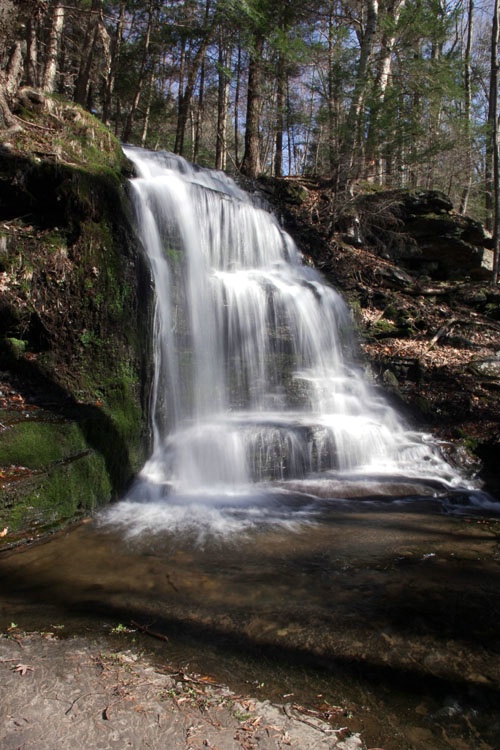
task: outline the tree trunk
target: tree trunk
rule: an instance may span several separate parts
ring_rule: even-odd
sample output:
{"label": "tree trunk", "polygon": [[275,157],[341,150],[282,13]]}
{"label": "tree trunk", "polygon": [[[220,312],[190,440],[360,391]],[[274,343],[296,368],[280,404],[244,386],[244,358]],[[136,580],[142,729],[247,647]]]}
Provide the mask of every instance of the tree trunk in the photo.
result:
{"label": "tree trunk", "polygon": [[87,106],[92,65],[99,32],[99,16],[102,11],[102,0],[93,0],[91,10],[90,8],[89,17],[82,49],[82,53],[79,70],[75,87],[74,100],[83,106]]}
{"label": "tree trunk", "polygon": [[125,142],[129,141],[131,136],[135,118],[145,81],[147,65],[149,55],[150,43],[153,19],[153,0],[149,1],[147,26],[144,38],[142,58],[138,78],[135,94],[127,118],[122,137]]}
{"label": "tree trunk", "polygon": [[499,279],[500,261],[500,175],[498,131],[498,100],[499,66],[498,52],[499,40],[499,22],[500,0],[494,0],[494,10],[492,26],[490,80],[490,97],[488,118],[489,122],[492,158],[492,165],[493,177],[491,187],[493,202],[493,242],[494,252],[493,275],[493,283],[497,284]]}
{"label": "tree trunk", "polygon": [[22,129],[12,112],[12,105],[19,88],[23,72],[23,60],[21,50],[21,43],[17,41],[10,55],[8,64],[5,70],[0,70],[0,130]]}
{"label": "tree trunk", "polygon": [[341,176],[340,184],[341,189],[345,189],[350,181],[356,174],[359,169],[358,158],[358,152],[360,141],[360,135],[363,129],[360,120],[360,116],[367,88],[369,63],[373,55],[378,25],[379,11],[379,0],[366,0],[367,12],[367,18],[361,42],[360,54],[353,95],[347,118],[344,145],[342,149]]}
{"label": "tree trunk", "polygon": [[179,94],[179,103],[175,147],[175,152],[183,156],[184,148],[185,131],[187,124],[191,103],[195,87],[197,75],[201,64],[212,37],[213,26],[202,41],[189,68],[187,75],[186,87],[183,92]]}
{"label": "tree trunk", "polygon": [[152,103],[154,94],[154,82],[157,62],[155,58],[152,62],[148,83],[148,93],[146,109],[144,115],[143,129],[141,137],[141,147],[145,146],[148,133]]}
{"label": "tree trunk", "polygon": [[177,122],[174,149],[174,153],[180,153],[180,137],[181,135],[179,127],[179,114],[182,104],[182,100],[184,89],[185,72],[186,72],[187,43],[185,41],[181,50],[180,62],[179,64],[178,99]]}
{"label": "tree trunk", "polygon": [[236,75],[236,84],[234,102],[235,100],[234,107],[235,112],[234,117],[234,157],[237,168],[240,168],[240,154],[239,119],[240,91],[241,68],[242,54],[242,49],[240,41],[238,44],[238,52],[236,70],[235,77]]}
{"label": "tree trunk", "polygon": [[219,42],[219,48],[218,63],[219,67],[218,74],[217,120],[215,168],[222,170],[226,168],[226,159],[227,149],[226,145],[227,121],[227,112],[229,96],[229,79],[227,72],[229,53],[228,49],[224,47],[224,41],[221,34]]}
{"label": "tree trunk", "polygon": [[281,54],[278,61],[277,82],[276,106],[275,143],[274,166],[274,175],[277,177],[283,177],[283,137],[285,125],[286,89],[286,74],[283,56]]}
{"label": "tree trunk", "polygon": [[391,6],[387,8],[387,16],[390,20],[392,31],[384,33],[381,44],[381,54],[379,62],[373,102],[370,110],[366,157],[368,163],[364,166],[368,170],[367,177],[373,177],[378,184],[383,184],[385,169],[383,164],[380,125],[380,115],[383,110],[392,67],[392,59],[396,38],[396,28],[406,0],[394,0]]}
{"label": "tree trunk", "polygon": [[466,213],[470,190],[472,182],[472,147],[471,124],[471,107],[472,103],[471,80],[471,56],[473,29],[473,18],[474,4],[473,0],[469,0],[468,7],[467,32],[466,45],[464,60],[464,113],[466,133],[466,181],[462,193],[459,211],[462,215]]}
{"label": "tree trunk", "polygon": [[118,64],[119,62],[123,37],[123,33],[125,18],[126,1],[122,0],[120,7],[120,12],[114,35],[111,43],[110,56],[110,63],[109,74],[106,80],[103,101],[103,121],[109,126],[111,118],[112,101]]}
{"label": "tree trunk", "polygon": [[33,13],[27,20],[26,34],[27,44],[26,69],[26,81],[29,86],[36,88],[39,86],[39,68],[38,51],[41,11],[38,5],[36,9]]}
{"label": "tree trunk", "polygon": [[61,0],[56,0],[53,7],[51,28],[49,38],[43,78],[42,84],[42,88],[45,93],[53,93],[56,87],[57,65],[65,14],[65,8]]}
{"label": "tree trunk", "polygon": [[338,173],[339,159],[338,147],[339,99],[340,101],[339,93],[340,85],[338,67],[336,60],[336,47],[335,30],[333,8],[329,14],[328,23],[328,62],[327,85],[327,119],[328,127],[327,142],[328,164],[331,178],[336,186],[339,175]]}
{"label": "tree trunk", "polygon": [[199,90],[195,122],[195,127],[193,147],[193,161],[197,162],[202,144],[203,130],[204,104],[205,71],[205,58],[202,59],[200,70],[200,75]]}
{"label": "tree trunk", "polygon": [[264,48],[264,40],[262,36],[257,36],[255,46],[250,55],[248,78],[246,123],[245,132],[245,149],[240,171],[248,176],[254,178],[258,176],[261,168],[260,161],[260,138],[259,129],[262,79],[262,56]]}

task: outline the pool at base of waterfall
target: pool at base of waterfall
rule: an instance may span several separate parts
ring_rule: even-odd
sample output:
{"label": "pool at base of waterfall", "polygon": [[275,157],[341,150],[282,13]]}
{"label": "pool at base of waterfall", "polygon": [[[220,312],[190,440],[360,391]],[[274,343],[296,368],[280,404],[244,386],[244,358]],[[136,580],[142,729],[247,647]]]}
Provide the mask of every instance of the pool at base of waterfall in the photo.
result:
{"label": "pool at base of waterfall", "polygon": [[[275,501],[283,517],[299,512],[292,525],[264,517],[269,502],[251,507],[259,522],[223,528],[196,518],[197,506],[177,504],[177,513],[184,507],[183,521],[170,516],[170,527],[153,521],[132,535],[112,510],[40,544],[0,555],[1,625],[4,630],[14,621],[23,629],[50,630],[53,625],[64,625],[65,633],[108,633],[119,624],[136,631],[132,636],[140,648],[152,649],[158,664],[208,674],[236,689],[284,703],[294,703],[328,713],[353,731],[360,731],[368,747],[382,747],[386,750],[465,748],[494,748],[500,730],[499,673],[500,570],[499,517],[486,511],[450,513],[444,501],[431,496],[402,499],[368,496],[364,499],[316,499],[315,514],[306,513],[305,494],[287,488],[288,500]],[[148,638],[147,631],[165,636],[168,640]],[[226,508],[214,504],[222,519]],[[130,515],[141,504],[131,503]]]}

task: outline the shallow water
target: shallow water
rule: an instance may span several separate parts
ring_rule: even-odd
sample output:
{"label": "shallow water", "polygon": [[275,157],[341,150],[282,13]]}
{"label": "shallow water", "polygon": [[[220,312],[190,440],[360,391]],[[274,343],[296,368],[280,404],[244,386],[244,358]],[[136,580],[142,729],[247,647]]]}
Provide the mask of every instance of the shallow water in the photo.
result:
{"label": "shallow water", "polygon": [[[376,499],[315,502],[314,513],[306,513],[304,500],[295,499],[297,515],[281,503],[281,521],[265,517],[234,532],[203,517],[208,507],[192,504],[173,532],[127,534],[127,524],[106,523],[106,514],[56,536],[50,541],[0,556],[1,605],[0,626],[5,630],[13,620],[23,629],[49,630],[56,625],[65,625],[65,632],[109,632],[110,627],[134,621],[168,637],[168,642],[139,637],[140,647],[154,648],[161,662],[210,674],[240,690],[310,706],[339,706],[346,725],[364,732],[368,747],[375,745],[386,748],[495,748],[500,734],[499,692],[500,678],[500,523],[497,516],[452,515],[442,502],[430,497],[403,501]],[[219,519],[231,514],[219,506]],[[240,516],[250,515],[246,506],[240,508]]]}

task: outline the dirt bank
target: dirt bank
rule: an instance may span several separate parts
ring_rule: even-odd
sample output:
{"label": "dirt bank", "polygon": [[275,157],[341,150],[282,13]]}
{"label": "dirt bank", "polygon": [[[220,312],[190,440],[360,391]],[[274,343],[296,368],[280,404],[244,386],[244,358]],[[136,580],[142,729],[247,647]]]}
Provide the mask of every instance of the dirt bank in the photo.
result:
{"label": "dirt bank", "polygon": [[128,650],[110,650],[109,644],[79,638],[60,640],[53,633],[0,636],[0,744],[3,750],[64,750],[77,747],[99,750],[124,749],[198,750],[205,747],[214,750],[272,750],[295,748],[302,750],[364,750],[365,746],[358,734],[350,734],[341,724],[329,724],[290,705],[278,706],[237,695],[224,686],[215,684],[207,677],[170,671],[153,665],[148,658]]}

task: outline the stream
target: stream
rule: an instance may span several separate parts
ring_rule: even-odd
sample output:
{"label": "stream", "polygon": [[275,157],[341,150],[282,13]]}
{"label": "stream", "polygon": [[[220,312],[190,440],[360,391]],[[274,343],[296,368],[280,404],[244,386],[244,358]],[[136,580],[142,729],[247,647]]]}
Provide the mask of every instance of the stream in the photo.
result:
{"label": "stream", "polygon": [[[151,654],[160,665],[209,675],[237,690],[281,703],[291,702],[327,714],[335,724],[360,732],[367,746],[393,750],[435,748],[497,748],[500,735],[499,685],[500,675],[500,551],[498,543],[500,519],[495,515],[451,512],[445,503],[432,498],[392,499],[371,497],[363,500],[325,500],[315,504],[314,512],[302,511],[293,523],[264,520],[237,530],[220,527],[195,509],[172,531],[138,532],[117,523],[108,512],[59,534],[45,542],[0,555],[0,626],[4,632],[14,622],[24,630],[52,631],[64,636],[75,634],[108,635],[112,646],[123,647],[128,641]],[[168,638],[164,641],[140,631],[137,626]],[[113,628],[133,632],[112,636]]]}

